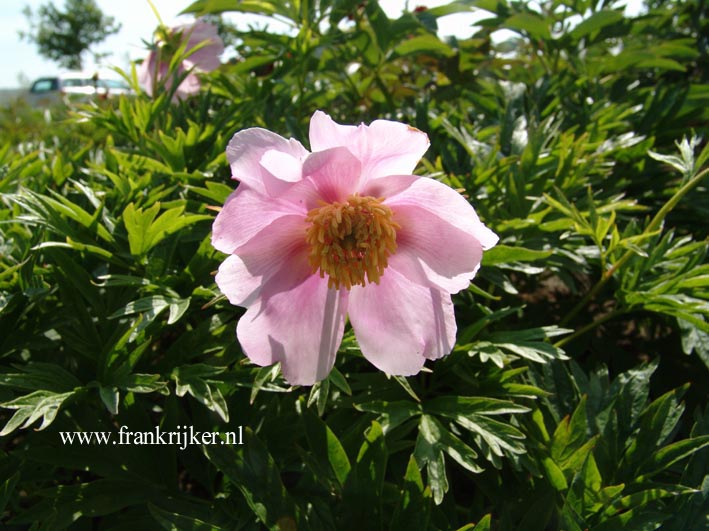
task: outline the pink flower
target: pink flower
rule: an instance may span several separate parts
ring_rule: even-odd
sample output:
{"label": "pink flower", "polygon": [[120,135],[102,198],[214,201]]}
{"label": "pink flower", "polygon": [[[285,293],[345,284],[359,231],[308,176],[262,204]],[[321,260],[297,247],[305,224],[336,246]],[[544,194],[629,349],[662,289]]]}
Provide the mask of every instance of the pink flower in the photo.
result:
{"label": "pink flower", "polygon": [[329,116],[317,110],[310,121],[311,154],[299,142],[256,127],[236,133],[226,149],[233,175],[240,183],[214,221],[212,241],[215,248],[230,255],[220,266],[215,282],[232,303],[248,309],[237,325],[237,337],[249,360],[263,367],[280,361],[284,377],[292,384],[310,385],[326,377],[332,369],[348,316],[363,354],[373,365],[391,375],[417,374],[426,360],[446,356],[454,346],[456,329],[451,294],[466,288],[478,269],[484,250],[494,246],[499,238],[480,221],[472,206],[457,192],[434,179],[410,175],[429,144],[427,135],[398,121],[375,120],[371,125],[347,126],[336,124]]}
{"label": "pink flower", "polygon": [[170,89],[172,82],[169,65],[173,55],[185,43],[185,48],[183,52],[185,56],[176,73],[181,76],[184,72],[190,72],[176,89],[175,98],[182,99],[199,92],[200,82],[195,72],[209,72],[219,67],[220,63],[219,56],[224,50],[224,45],[217,33],[217,28],[211,24],[199,21],[190,24],[164,29],[162,36],[158,38],[155,48],[149,52],[148,57],[139,65],[138,74],[139,82],[151,97],[156,91],[159,82],[164,80],[166,89]]}

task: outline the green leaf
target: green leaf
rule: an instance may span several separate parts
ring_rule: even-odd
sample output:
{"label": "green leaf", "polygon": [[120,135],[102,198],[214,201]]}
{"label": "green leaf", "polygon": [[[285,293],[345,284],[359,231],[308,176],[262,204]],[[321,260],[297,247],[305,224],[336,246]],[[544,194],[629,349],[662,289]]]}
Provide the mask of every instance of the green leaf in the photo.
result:
{"label": "green leaf", "polygon": [[[554,359],[559,359],[564,360],[569,359],[565,354],[563,350],[546,342],[540,341],[493,342],[487,341],[479,341],[472,346],[470,353],[483,352],[489,355],[497,353],[511,355],[532,361],[538,363],[546,363]],[[496,333],[491,339],[504,336],[504,333]]]}
{"label": "green leaf", "polygon": [[222,531],[223,528],[208,523],[198,518],[162,509],[148,502],[148,509],[150,513],[165,531]]}
{"label": "green leaf", "polygon": [[280,371],[280,363],[275,363],[274,365],[262,367],[257,370],[253,383],[251,385],[251,390],[249,403],[253,404],[259,392],[268,386],[266,385],[273,382],[278,378]]}
{"label": "green leaf", "polygon": [[13,474],[3,481],[1,479],[0,488],[0,514],[4,513],[8,502],[15,491],[15,488],[20,478],[20,472],[18,471]]}
{"label": "green leaf", "polygon": [[239,446],[237,451],[234,447],[227,445],[205,445],[204,450],[207,457],[242,493],[249,506],[260,521],[270,529],[275,530],[286,528],[295,528],[296,523],[295,506],[281,479],[281,474],[272,457],[250,428],[245,428],[244,433],[244,444]]}
{"label": "green leaf", "polygon": [[391,402],[383,401],[374,401],[361,404],[356,404],[355,408],[361,411],[370,412],[380,414],[377,420],[386,434],[387,433],[398,426],[411,419],[416,417],[421,414],[421,406],[415,403],[408,401],[395,401]]}
{"label": "green leaf", "polygon": [[342,373],[335,367],[333,367],[327,379],[336,387],[349,396],[352,396],[352,391],[346,379]]}
{"label": "green leaf", "polygon": [[439,6],[431,7],[425,11],[428,14],[437,18],[454,14],[459,13],[468,13],[472,12],[471,7],[463,2],[454,2],[456,1]]}
{"label": "green leaf", "polygon": [[709,370],[709,333],[703,331],[692,323],[681,319],[677,319],[682,336],[682,351],[686,354],[696,353]]}
{"label": "green leaf", "polygon": [[347,487],[357,492],[367,491],[367,496],[378,500],[383,488],[388,454],[387,455],[384,433],[381,426],[374,420],[365,434],[365,440],[359,450],[355,465],[352,471],[352,478]]}
{"label": "green leaf", "polygon": [[431,493],[429,489],[424,488],[422,476],[413,454],[409,459],[404,477],[400,489],[399,502],[392,517],[389,529],[427,529],[430,516],[431,503]]}
{"label": "green leaf", "polygon": [[0,374],[0,386],[6,386],[19,389],[34,390],[45,390],[59,393],[71,390],[81,385],[81,382],[73,375],[58,365],[52,363],[36,362],[32,361],[24,365],[17,365],[16,368],[23,372],[17,373],[8,373]]}
{"label": "green leaf", "polygon": [[573,28],[569,35],[576,40],[598,31],[607,26],[614,24],[623,20],[624,16],[622,11],[604,9],[594,13]]}
{"label": "green leaf", "polygon": [[499,244],[483,253],[482,266],[492,266],[500,264],[508,264],[514,262],[525,262],[543,260],[551,256],[554,252],[550,250],[537,250],[520,247],[515,247]]}
{"label": "green leaf", "polygon": [[123,219],[128,235],[130,250],[131,254],[137,256],[143,255],[150,247],[148,236],[152,224],[160,209],[160,203],[158,201],[145,211],[136,208],[134,204],[130,203],[123,211]]}
{"label": "green leaf", "polygon": [[459,414],[450,416],[458,425],[479,437],[476,444],[485,450],[485,456],[489,459],[494,461],[494,456],[502,457],[507,452],[511,454],[523,454],[526,450],[521,441],[525,439],[524,434],[512,425],[506,423],[491,419],[481,415],[470,415],[468,416]]}
{"label": "green leaf", "polygon": [[110,319],[115,319],[138,313],[142,314],[142,321],[139,328],[132,336],[134,338],[140,330],[144,329],[151,323],[165,310],[169,310],[167,324],[172,324],[178,321],[184,314],[188,308],[190,303],[190,298],[183,299],[172,297],[167,297],[160,295],[155,295],[144,297],[131,302],[124,307],[116,311],[107,318]]}
{"label": "green leaf", "polygon": [[601,492],[603,481],[592,453],[588,453],[581,467],[576,471],[567,494],[566,499],[570,511],[567,517],[571,519],[574,524],[578,525],[577,516],[587,517],[589,513],[593,513],[604,501]]}
{"label": "green leaf", "polygon": [[417,437],[413,455],[419,468],[426,468],[427,474],[427,480],[433,495],[434,502],[437,506],[441,504],[449,487],[445,469],[445,458],[442,450],[437,440],[433,438],[432,433],[420,429]]}
{"label": "green leaf", "polygon": [[240,0],[237,4],[232,0],[196,0],[179,14],[194,14],[198,16],[228,12],[237,12],[254,13],[269,16],[275,14],[278,10],[275,3],[263,0]]}
{"label": "green leaf", "polygon": [[348,500],[343,515],[345,521],[362,522],[363,513],[367,515],[367,521],[378,521],[384,517],[382,498],[387,465],[388,455],[384,434],[381,427],[377,422],[373,421],[365,433],[364,441],[359,449],[357,457],[343,489],[343,499]]}
{"label": "green leaf", "polygon": [[310,409],[305,409],[303,416],[305,431],[314,458],[326,464],[324,468],[330,471],[336,479],[340,486],[344,485],[351,470],[351,466],[348,458],[340,442],[332,431],[322,420],[308,410]]}
{"label": "green leaf", "polygon": [[492,398],[478,397],[452,396],[441,396],[425,402],[424,409],[427,413],[443,415],[453,418],[458,416],[481,415],[498,415],[520,413],[526,413],[532,410],[528,408],[509,401]]}
{"label": "green leaf", "polygon": [[554,461],[552,458],[543,458],[541,463],[547,478],[554,489],[559,492],[565,492],[568,486],[564,473]]}
{"label": "green leaf", "polygon": [[550,40],[551,36],[549,28],[549,22],[540,16],[532,13],[517,13],[508,18],[505,22],[505,26],[511,29],[526,32],[532,39]]}
{"label": "green leaf", "polygon": [[167,382],[163,381],[161,375],[157,374],[144,374],[136,373],[115,378],[112,382],[118,387],[126,391],[136,393],[149,393],[162,390],[167,386]]}
{"label": "green leaf", "polygon": [[562,469],[566,468],[572,455],[580,449],[589,441],[586,408],[586,403],[587,397],[583,396],[576,409],[571,417],[567,416],[558,424],[551,440],[550,453],[552,458]]}
{"label": "green leaf", "polygon": [[[492,522],[491,514],[487,514],[481,518],[469,531],[490,531]],[[461,528],[461,530],[463,529],[465,528]]]}
{"label": "green leaf", "polygon": [[416,54],[426,54],[441,55],[447,57],[452,57],[455,53],[453,49],[434,35],[427,34],[413,37],[404,41],[394,49],[395,53],[401,56]]}
{"label": "green leaf", "polygon": [[329,379],[325,379],[315,383],[311,388],[306,407],[310,407],[315,402],[318,411],[318,415],[323,416],[325,411],[329,394],[330,386]]}
{"label": "green leaf", "polygon": [[158,217],[157,215],[161,206],[160,202],[156,202],[146,210],[138,209],[132,202],[123,210],[123,221],[127,231],[131,255],[142,256],[168,236],[196,222],[206,220],[213,220],[212,216],[206,215],[183,215],[184,206],[178,206],[167,210]]}
{"label": "green leaf", "polygon": [[482,472],[482,467],[476,463],[477,453],[471,448],[456,436],[445,428],[435,417],[428,415],[422,415],[419,429],[428,442],[437,446],[463,467],[474,473]]}
{"label": "green leaf", "polygon": [[625,471],[629,479],[636,477],[643,463],[653,455],[659,447],[665,443],[674,431],[684,411],[684,405],[678,401],[687,389],[688,384],[682,387],[666,393],[658,398],[645,408],[639,418],[637,433],[627,450],[621,463],[621,469]]}
{"label": "green leaf", "polygon": [[642,467],[642,475],[637,478],[638,483],[656,474],[668,469],[676,463],[687,458],[696,452],[708,446],[709,446],[709,435],[701,436],[682,440],[668,445],[656,451]]}
{"label": "green leaf", "polygon": [[19,428],[27,428],[37,420],[43,418],[38,430],[42,430],[49,426],[54,420],[62,404],[75,394],[76,390],[64,393],[54,393],[50,391],[42,390],[38,390],[31,393],[6,402],[0,403],[0,407],[16,411],[0,433],[0,437],[6,435]]}
{"label": "green leaf", "polygon": [[389,45],[394,35],[392,28],[392,23],[380,6],[378,2],[369,2],[365,4],[365,10],[369,22],[376,38],[376,42],[379,50],[384,51],[389,50]]}
{"label": "green leaf", "polygon": [[99,386],[99,393],[100,397],[106,408],[112,415],[118,414],[118,407],[120,396],[118,388],[113,387]]}
{"label": "green leaf", "polygon": [[184,366],[174,369],[171,377],[176,381],[176,394],[181,397],[188,393],[209,409],[215,412],[227,423],[229,419],[228,407],[223,395],[216,383],[205,378],[205,377],[217,375],[224,371],[226,367],[217,367],[201,364],[196,364],[189,366]]}
{"label": "green leaf", "polygon": [[415,400],[420,403],[420,399],[415,392],[408,381],[405,376],[392,375],[394,376],[389,376],[393,379]]}
{"label": "green leaf", "polygon": [[146,501],[156,496],[158,491],[153,487],[143,482],[109,479],[100,479],[93,482],[69,485],[62,485],[46,489],[43,493],[43,499],[15,518],[12,523],[23,524],[34,522],[45,524],[52,521],[52,529],[65,529],[82,516],[90,518],[119,513],[124,508],[136,505],[143,505]]}

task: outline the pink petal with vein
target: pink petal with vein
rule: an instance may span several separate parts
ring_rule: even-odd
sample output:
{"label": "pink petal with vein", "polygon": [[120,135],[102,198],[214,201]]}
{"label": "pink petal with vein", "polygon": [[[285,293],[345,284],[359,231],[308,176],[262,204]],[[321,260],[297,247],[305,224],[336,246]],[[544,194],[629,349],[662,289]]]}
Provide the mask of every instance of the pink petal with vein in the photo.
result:
{"label": "pink petal with vein", "polygon": [[216,249],[227,254],[231,254],[276,220],[286,215],[295,215],[302,219],[306,216],[305,206],[294,202],[267,197],[242,183],[229,197],[213,223],[212,244]]}
{"label": "pink petal with vein", "polygon": [[246,184],[263,194],[277,196],[288,188],[294,180],[299,180],[301,161],[309,154],[297,140],[287,140],[281,136],[261,128],[249,128],[236,133],[229,142],[226,152],[231,168],[233,177]]}
{"label": "pink petal with vein", "polygon": [[[483,253],[483,249],[475,234],[464,231],[419,206],[407,205],[398,205],[395,211],[395,219],[402,227],[397,233],[397,256],[404,254],[420,264],[421,271],[432,284],[449,293],[455,293],[466,288],[478,269]],[[420,280],[420,276],[410,280]]]}
{"label": "pink petal with vein", "polygon": [[405,124],[386,120],[376,120],[368,126],[363,124],[356,126],[338,124],[322,111],[316,111],[311,119],[310,130],[310,141],[313,152],[341,146],[347,147],[362,163],[362,181],[394,174],[411,174],[418,162],[428,148],[430,143],[426,134]]}
{"label": "pink petal with vein", "polygon": [[221,265],[215,279],[218,286],[232,304],[248,307],[259,297],[266,285],[270,294],[282,291],[287,291],[310,275],[312,271],[307,259],[307,248],[303,236],[305,226],[301,216],[286,215],[275,220],[250,240],[239,247],[239,254],[229,256]]}
{"label": "pink petal with vein", "polygon": [[289,383],[299,385],[310,385],[327,377],[333,366],[344,330],[348,295],[346,291],[337,291],[327,287],[328,281],[312,274],[303,282],[292,288],[261,299],[247,310],[237,324],[237,336],[244,351],[251,361],[263,367],[280,361],[284,376]]}
{"label": "pink petal with vein", "polygon": [[[357,192],[361,171],[361,163],[346,148],[338,147],[310,154],[303,164],[303,172],[319,195],[319,199],[328,203],[346,201],[349,196]],[[320,205],[311,205],[315,207]]]}
{"label": "pink petal with vein", "polygon": [[389,374],[400,375],[412,375],[420,370],[426,359],[435,359],[447,355],[451,350],[455,342],[456,327],[452,303],[448,294],[434,288],[425,287],[412,282],[395,270],[388,267],[378,285],[374,284],[353,287],[350,294],[349,315],[356,336],[364,356],[378,368]]}
{"label": "pink petal with vein", "polygon": [[396,175],[383,178],[370,183],[361,191],[363,195],[381,196],[386,197],[385,203],[394,210],[399,206],[415,206],[431,212],[445,221],[465,232],[472,234],[478,239],[483,249],[488,249],[494,246],[500,238],[482,223],[470,203],[460,194],[448,186],[431,178],[406,175]]}

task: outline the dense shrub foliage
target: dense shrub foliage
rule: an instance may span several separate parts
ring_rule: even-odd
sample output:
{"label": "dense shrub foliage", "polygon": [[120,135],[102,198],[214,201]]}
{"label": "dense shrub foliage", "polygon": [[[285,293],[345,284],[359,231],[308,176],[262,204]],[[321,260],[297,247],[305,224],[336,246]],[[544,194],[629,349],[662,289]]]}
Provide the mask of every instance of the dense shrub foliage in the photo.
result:
{"label": "dense shrub foliage", "polygon": [[[185,11],[217,21],[222,12],[258,12],[293,25],[290,36],[257,29],[240,33],[223,24],[223,39],[235,46],[240,58],[203,77],[200,95],[173,103],[171,88],[150,99],[129,72],[138,95],[42,112],[18,104],[0,111],[0,511],[6,530],[459,529],[603,531],[628,530],[700,531],[709,528],[709,302],[707,150],[709,107],[708,16],[705,2],[652,0],[640,17],[626,18],[617,2],[474,0],[414,11],[389,20],[375,0],[198,0]],[[229,304],[216,288],[213,274],[224,257],[210,245],[211,222],[234,187],[224,149],[235,131],[256,125],[305,142],[309,118],[319,108],[343,124],[386,118],[408,123],[429,134],[431,146],[417,171],[460,189],[500,238],[470,288],[454,296],[459,335],[453,352],[414,377],[388,377],[364,361],[351,331],[347,331],[332,374],[313,388],[287,386],[276,367],[254,367],[241,352],[233,330],[243,310]],[[134,432],[190,426],[202,432],[240,432],[243,444],[139,445],[63,444],[60,432],[118,432],[122,425]],[[439,39],[436,19],[476,7],[489,15],[468,39]],[[508,30],[506,41],[492,36],[500,29]]]}

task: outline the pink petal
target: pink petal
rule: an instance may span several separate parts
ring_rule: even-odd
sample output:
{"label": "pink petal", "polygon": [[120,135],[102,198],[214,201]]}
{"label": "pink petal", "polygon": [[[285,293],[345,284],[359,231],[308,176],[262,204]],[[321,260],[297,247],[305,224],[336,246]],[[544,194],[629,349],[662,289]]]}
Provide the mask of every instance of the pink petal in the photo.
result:
{"label": "pink petal", "polygon": [[280,361],[283,374],[287,381],[295,385],[311,385],[327,376],[332,368],[343,335],[347,308],[347,291],[328,289],[328,280],[311,274],[306,280],[288,291],[284,291],[262,298],[244,314],[237,324],[237,335],[243,350],[252,362],[263,367]]}
{"label": "pink petal", "polygon": [[[224,43],[218,35],[217,28],[212,24],[201,21],[198,21],[189,25],[183,26],[184,36],[188,39],[186,47],[186,51],[189,55],[184,62],[187,68],[194,66],[203,71],[208,72],[214,70],[219,67],[221,63],[218,57],[224,52]],[[210,42],[190,54],[191,50],[206,41]]]}
{"label": "pink petal", "polygon": [[[348,197],[358,191],[361,172],[361,164],[346,148],[338,147],[310,154],[303,164],[303,176],[307,177],[318,194],[320,199],[328,203],[346,201]],[[314,207],[319,205],[311,205]]]}
{"label": "pink petal", "polygon": [[438,290],[412,282],[389,266],[380,280],[380,285],[370,284],[364,287],[354,286],[350,293],[349,316],[363,355],[378,368],[389,374],[400,375],[410,375],[418,372],[426,359],[436,359],[446,355],[451,351],[455,341],[456,326],[452,303],[449,295]]}
{"label": "pink petal", "polygon": [[215,279],[218,286],[232,304],[249,307],[261,293],[263,288],[267,287],[270,293],[289,290],[312,273],[307,257],[308,251],[304,236],[305,228],[302,216],[289,215],[278,218],[247,242],[238,248],[238,255],[230,255],[221,265]]}
{"label": "pink petal", "polygon": [[408,175],[393,175],[368,183],[361,191],[361,195],[370,195],[378,197],[386,197],[385,203],[394,210],[399,206],[414,206],[426,210],[463,231],[475,236],[485,250],[494,246],[498,242],[499,237],[482,223],[470,203],[460,194],[448,186],[431,178]]}
{"label": "pink petal", "polygon": [[[174,95],[174,99],[184,99],[188,97],[199,93],[201,85],[199,78],[193,73],[189,73],[185,78],[180,84],[176,90]],[[172,83],[168,83],[167,86],[168,86]]]}
{"label": "pink petal", "polygon": [[[313,115],[310,122],[309,137],[312,152],[321,151],[335,147],[346,147],[350,148],[356,141],[358,134],[358,126],[350,125],[340,125],[333,121],[330,116],[323,112],[318,110]],[[357,155],[353,149],[353,154]],[[364,125],[359,127],[365,127]]]}
{"label": "pink petal", "polygon": [[264,153],[260,160],[260,165],[272,175],[277,175],[280,180],[290,183],[297,182],[302,179],[302,171],[300,159],[287,152],[276,150],[278,149],[270,149]]}
{"label": "pink petal", "polygon": [[356,126],[338,124],[322,111],[316,111],[311,119],[310,128],[310,140],[312,152],[316,152],[335,147],[346,147],[361,161],[363,180],[373,179],[394,174],[411,174],[430,144],[426,134],[405,124],[386,120],[376,120],[368,126],[363,124]]}
{"label": "pink petal", "polygon": [[284,216],[293,216],[298,220],[302,220],[306,216],[307,211],[304,205],[284,199],[271,198],[260,193],[244,184],[240,184],[235,192],[230,195],[213,223],[212,232],[212,245],[218,250],[227,254],[233,254],[236,250],[274,222]]}
{"label": "pink petal", "polygon": [[[464,231],[419,206],[405,205],[397,205],[395,209],[395,220],[401,227],[397,232],[397,247],[396,256],[400,261],[405,257],[421,266],[415,277],[410,275],[410,269],[406,270],[408,279],[421,282],[421,272],[432,284],[449,293],[455,293],[466,288],[478,269],[482,258],[483,250],[475,235]],[[397,267],[397,261],[390,262],[390,267]],[[415,267],[409,263],[409,267]]]}
{"label": "pink petal", "polygon": [[[300,171],[301,161],[309,154],[299,142],[293,139],[289,140],[267,130],[259,128],[250,128],[238,132],[234,135],[229,143],[226,151],[231,167],[233,177],[264,194],[276,196],[288,188]],[[280,152],[280,156],[272,152]]]}
{"label": "pink petal", "polygon": [[158,51],[150,51],[147,56],[137,68],[138,81],[141,86],[149,96],[153,96],[153,91],[159,79],[161,79],[166,75],[167,69],[167,65],[161,64],[157,66],[158,55]]}
{"label": "pink petal", "polygon": [[255,299],[258,295],[262,286],[261,277],[250,273],[246,265],[240,257],[236,255],[231,255],[223,261],[219,267],[215,280],[220,290],[232,304],[246,307],[252,304]]}

